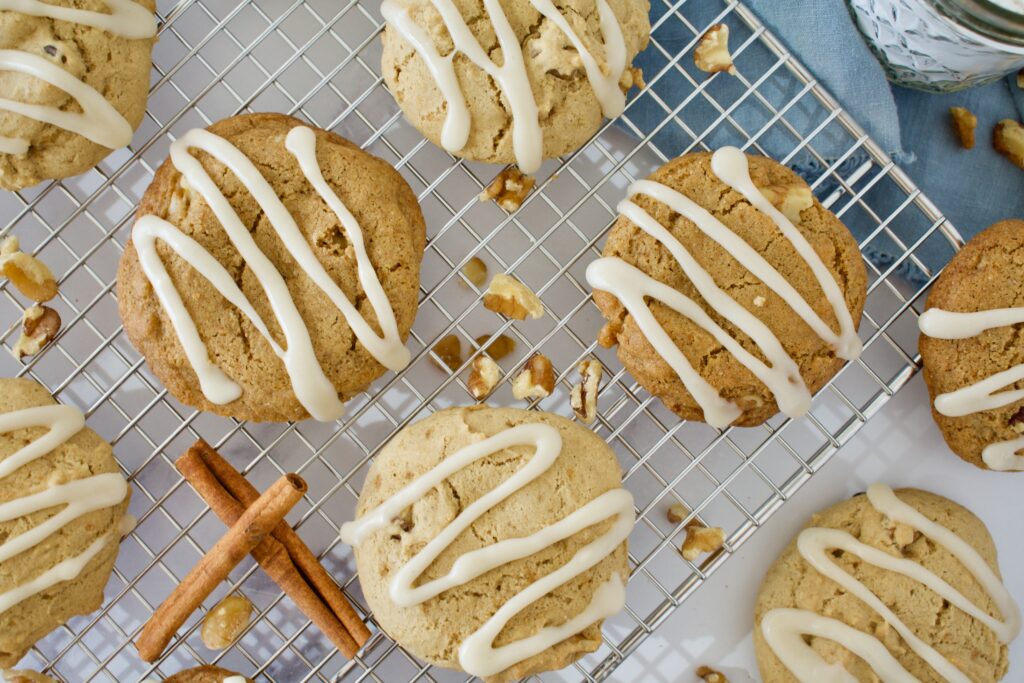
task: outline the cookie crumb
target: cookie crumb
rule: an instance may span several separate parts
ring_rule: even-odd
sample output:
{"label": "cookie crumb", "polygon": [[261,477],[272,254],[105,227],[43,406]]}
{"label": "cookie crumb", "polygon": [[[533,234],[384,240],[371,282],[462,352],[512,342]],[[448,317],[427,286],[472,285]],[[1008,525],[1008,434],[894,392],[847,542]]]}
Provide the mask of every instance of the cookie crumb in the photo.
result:
{"label": "cookie crumb", "polygon": [[513,166],[505,169],[497,176],[491,182],[479,195],[479,201],[485,201],[494,200],[501,208],[510,213],[519,209],[536,182],[534,177],[525,175],[517,168]]}
{"label": "cookie crumb", "polygon": [[1024,171],[1024,126],[1012,119],[1004,119],[997,124],[993,133],[993,145],[995,149]]}
{"label": "cookie crumb", "polygon": [[3,672],[3,680],[9,683],[60,683],[55,679],[35,671],[27,670],[8,670]]}
{"label": "cookie crumb", "polygon": [[766,297],[759,295],[753,299],[754,306],[759,307],[763,307],[766,302]]}
{"label": "cookie crumb", "polygon": [[950,112],[955,133],[962,147],[966,149],[973,149],[975,145],[976,139],[975,133],[978,122],[977,117],[967,109],[963,107],[951,107]]}
{"label": "cookie crumb", "polygon": [[708,73],[726,72],[732,75],[737,74],[728,45],[729,37],[729,27],[724,24],[715,24],[702,37],[694,52],[694,62],[698,69]]}

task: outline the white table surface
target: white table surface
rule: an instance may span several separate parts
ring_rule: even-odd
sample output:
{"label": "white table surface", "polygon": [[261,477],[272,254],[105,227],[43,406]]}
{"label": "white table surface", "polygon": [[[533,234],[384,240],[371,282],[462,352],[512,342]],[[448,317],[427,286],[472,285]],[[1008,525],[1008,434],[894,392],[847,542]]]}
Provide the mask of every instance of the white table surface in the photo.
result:
{"label": "white table surface", "polygon": [[[949,451],[930,415],[926,390],[920,375],[905,387],[843,448],[718,571],[621,665],[611,679],[619,681],[684,682],[697,681],[696,668],[705,664],[726,674],[731,683],[747,683],[760,680],[753,651],[752,630],[753,604],[764,572],[811,515],[877,481],[896,486],[913,486],[941,494],[968,507],[984,521],[994,537],[999,553],[1000,567],[1008,589],[1019,601],[1024,600],[1024,548],[1019,527],[1024,519],[1024,474],[985,472],[965,463]],[[1005,681],[1024,681],[1024,637],[1010,645],[1010,669]]]}

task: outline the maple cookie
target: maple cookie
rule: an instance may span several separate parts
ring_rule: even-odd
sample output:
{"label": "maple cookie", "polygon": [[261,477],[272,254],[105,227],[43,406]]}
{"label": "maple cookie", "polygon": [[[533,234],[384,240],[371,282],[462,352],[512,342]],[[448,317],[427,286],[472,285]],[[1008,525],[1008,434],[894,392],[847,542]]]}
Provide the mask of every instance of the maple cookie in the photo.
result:
{"label": "maple cookie", "polygon": [[164,683],[254,683],[251,679],[225,669],[216,666],[206,665],[182,671],[164,680]]}
{"label": "maple cookie", "polygon": [[126,333],[171,394],[187,405],[241,419],[280,421],[304,419],[335,420],[343,413],[342,403],[388,370],[401,370],[411,358],[403,343],[416,316],[420,265],[425,246],[425,223],[414,193],[396,170],[339,136],[281,114],[251,114],[223,120],[206,129],[194,129],[177,140],[144,196],[118,272],[118,301]]}
{"label": "maple cookie", "polygon": [[804,181],[791,170],[765,157],[750,157],[728,146],[712,154],[694,153],[670,161],[646,179],[632,184],[600,258],[588,267],[587,276],[597,305],[608,322],[598,338],[602,346],[618,345],[618,358],[637,381],[683,419],[706,421],[714,427],[758,425],[779,412],[795,417],[808,412],[812,395],[862,350],[857,328],[866,297],[866,271],[855,240],[843,224],[816,199]]}
{"label": "maple cookie", "polygon": [[0,81],[0,186],[16,191],[48,179],[58,179],[76,175],[93,167],[114,150],[128,145],[145,112],[151,64],[151,53],[157,29],[154,0],[0,0],[0,47],[3,51]]}
{"label": "maple cookie", "polygon": [[994,544],[984,524],[968,510],[942,496],[915,489],[894,490],[877,483],[866,491],[812,516],[811,521],[769,569],[760,590],[755,610],[755,649],[763,683],[841,680],[834,667],[842,667],[856,681],[997,681],[1007,672],[1007,645],[1020,630],[1020,610],[1001,581]]}
{"label": "maple cookie", "polygon": [[357,506],[357,519],[342,526],[341,539],[353,545],[362,589],[379,625],[407,650],[429,662],[493,681],[513,680],[566,666],[600,646],[602,620],[623,609],[628,572],[626,541],[634,522],[633,498],[620,484],[620,470],[611,448],[590,431],[557,415],[523,410],[478,406],[444,410],[405,428],[382,449],[370,469]]}
{"label": "maple cookie", "polygon": [[45,388],[27,379],[0,379],[0,670],[14,666],[35,642],[74,616],[87,614],[101,607],[104,588],[111,573],[125,527],[125,518],[130,492],[109,445],[84,425],[84,417],[78,409],[56,403]]}
{"label": "maple cookie", "polygon": [[384,0],[380,8],[388,26],[383,34],[382,70],[384,79],[408,120],[427,138],[458,157],[494,163],[518,163],[521,172],[533,174],[543,161],[579,149],[599,128],[603,119],[619,117],[625,106],[625,92],[639,80],[638,72],[630,67],[633,58],[647,45],[650,31],[648,0],[575,0],[555,3],[548,0]]}
{"label": "maple cookie", "polygon": [[1024,254],[1024,220],[1010,220],[994,224],[971,240],[950,262],[931,290],[925,313],[920,317],[920,346],[924,378],[933,403],[932,413],[949,447],[963,459],[975,465],[996,470],[1024,471],[1024,339],[1020,336],[1024,323]]}

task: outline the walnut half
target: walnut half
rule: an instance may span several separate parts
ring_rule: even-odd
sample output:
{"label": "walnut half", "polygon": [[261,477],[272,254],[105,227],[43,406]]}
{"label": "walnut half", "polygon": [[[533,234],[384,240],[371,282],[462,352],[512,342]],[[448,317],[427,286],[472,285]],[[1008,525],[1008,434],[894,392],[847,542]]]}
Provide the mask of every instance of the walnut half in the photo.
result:
{"label": "walnut half", "polygon": [[497,274],[492,280],[483,299],[484,307],[512,319],[524,320],[528,317],[535,319],[543,317],[544,311],[543,303],[534,293],[521,282],[513,277],[506,274]]}
{"label": "walnut half", "polygon": [[522,371],[513,381],[512,389],[514,397],[518,399],[540,399],[549,396],[554,389],[555,379],[553,367],[550,360],[541,354],[536,354],[530,358]]}
{"label": "walnut half", "polygon": [[589,424],[595,420],[597,415],[597,401],[600,382],[603,372],[602,363],[593,359],[586,359],[579,364],[579,372],[582,378],[582,382],[574,386],[571,393],[570,402],[575,414],[580,420]]}
{"label": "walnut half", "polygon": [[998,123],[994,130],[993,137],[993,144],[996,150],[1005,156],[1013,163],[1024,171],[1024,126],[1012,119],[1004,119]]}
{"label": "walnut half", "polygon": [[715,24],[702,37],[694,52],[694,62],[698,69],[708,73],[728,72],[733,75],[737,74],[729,48],[729,27],[724,24]]}

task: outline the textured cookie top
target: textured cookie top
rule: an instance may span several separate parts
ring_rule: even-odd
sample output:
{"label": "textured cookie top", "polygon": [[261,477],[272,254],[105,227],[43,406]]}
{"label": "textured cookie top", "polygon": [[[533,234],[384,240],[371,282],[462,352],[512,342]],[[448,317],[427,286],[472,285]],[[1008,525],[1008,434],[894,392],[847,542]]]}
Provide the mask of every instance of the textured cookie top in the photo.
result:
{"label": "textured cookie top", "polygon": [[[963,390],[1002,373],[1024,370],[1024,285],[1024,221],[1012,220],[995,224],[975,237],[952,260],[936,282],[928,298],[927,308],[959,313],[977,313],[1015,308],[1021,312],[1015,317],[966,337],[950,339],[922,334],[920,344],[925,380],[933,401],[941,395]],[[964,459],[980,467],[992,466],[1002,469],[1024,469],[1024,460],[1011,456],[995,460],[989,447],[1015,443],[1024,450],[1024,397],[985,409],[980,397],[969,397],[969,414],[948,416],[935,409],[933,414],[950,448]],[[1012,375],[989,388],[994,392],[1024,391],[1024,379]],[[953,320],[954,327],[960,330],[970,321],[970,317]]]}
{"label": "textured cookie top", "polygon": [[[26,53],[26,57],[7,57],[19,61],[25,59],[44,62],[58,75],[70,76],[70,86],[86,95],[95,94],[99,99],[93,128],[111,133],[120,124],[125,129],[111,140],[99,143],[61,125],[42,121],[30,112],[16,112],[0,106],[0,187],[14,191],[48,179],[72,176],[93,167],[116,147],[126,144],[141,121],[145,111],[154,36],[128,37],[146,24],[131,16],[130,21],[137,26],[125,34],[115,25],[107,29],[90,24],[89,15],[77,15],[77,20],[47,16],[45,11],[32,10],[38,16],[11,10],[0,10],[0,49]],[[14,69],[15,64],[7,64],[0,74],[0,95],[15,102],[46,107],[48,112],[83,112],[82,100],[57,83]],[[47,0],[46,5],[87,11],[108,16],[112,11],[105,0]],[[138,0],[137,5],[151,13],[155,8],[154,0]],[[41,3],[26,2],[31,8]],[[28,151],[20,151],[26,142]]]}
{"label": "textured cookie top", "polygon": [[[961,675],[972,681],[996,681],[1007,671],[1007,648],[995,631],[954,604],[953,593],[940,594],[922,584],[920,577],[938,577],[1000,627],[1014,619],[1014,614],[1001,614],[997,602],[999,589],[992,591],[970,569],[971,556],[1001,589],[994,544],[984,524],[968,510],[938,495],[914,489],[896,490],[897,510],[902,503],[955,536],[951,540],[940,538],[937,530],[895,519],[878,510],[866,494],[857,495],[814,516],[801,536],[790,545],[768,571],[757,600],[755,615],[755,646],[764,683],[797,681],[766,639],[766,622],[779,635],[789,624],[771,619],[799,609],[797,623],[807,626],[806,612],[824,617],[825,628],[835,628],[836,621],[868,636],[866,645],[876,649],[871,664],[839,644],[837,637],[827,638],[795,630],[798,640],[827,662],[841,665],[859,681],[877,681],[883,666],[898,666],[925,683],[939,683]],[[831,572],[834,566],[844,581],[857,580],[893,614],[885,618],[852,591],[811,566],[800,550],[808,550],[808,533],[813,529],[844,531],[854,543],[850,548],[837,548],[835,543],[824,543],[821,554]],[[910,569],[893,570],[878,565],[856,541],[880,552],[883,559],[909,562]],[[936,666],[949,667],[944,677],[918,653],[933,647]],[[924,644],[913,646],[900,635],[897,621]],[[872,487],[871,494],[884,502],[888,487]],[[956,542],[969,544],[960,552],[954,547]],[[848,644],[855,642],[849,634],[840,636]],[[923,572],[919,578],[908,575],[909,571]]]}
{"label": "textured cookie top", "polygon": [[[619,206],[621,214],[611,230],[601,261],[619,259],[642,273],[630,281],[644,280],[644,275],[687,299],[713,322],[698,322],[694,314],[684,315],[655,296],[647,300],[655,322],[668,337],[661,349],[644,333],[636,316],[613,294],[601,288],[588,269],[596,303],[609,323],[602,333],[602,344],[618,344],[618,355],[629,373],[681,417],[720,424],[757,425],[779,412],[778,397],[751,368],[759,362],[766,366],[762,375],[773,375],[786,396],[793,394],[788,414],[799,415],[809,406],[810,396],[860,350],[855,334],[866,296],[866,273],[856,242],[842,223],[813,197],[803,180],[789,169],[764,157],[746,157],[731,149],[735,161],[746,159],[753,192],[784,198],[793,190],[805,200],[798,214],[783,204],[813,258],[805,258],[773,218],[712,171],[712,154],[694,153],[668,162],[648,178],[660,193],[681,193],[674,208],[647,193],[651,183],[637,183],[630,201]],[[752,252],[742,260],[738,249],[720,244],[680,211],[683,202],[716,235],[738,241]],[[684,354],[674,368],[658,350],[673,348]],[[775,269],[770,278],[756,276],[748,266],[760,258],[765,271]],[[611,288],[633,291],[615,271]],[[677,366],[689,365],[695,377],[685,383]],[[742,361],[729,338],[754,358]],[[677,256],[692,258],[699,268],[683,267]],[[691,390],[704,384],[705,399],[696,400]],[[699,288],[686,271],[710,281]],[[709,420],[704,408],[717,404],[716,415]],[[781,284],[791,287],[796,296],[782,296]],[[714,302],[702,296],[701,290],[715,290]],[[803,316],[797,312],[796,303],[809,307]],[[649,221],[647,230],[633,219]],[[829,302],[829,289],[834,290],[836,301]],[[807,322],[817,318],[817,330]],[[817,262],[820,272],[812,270],[812,261]],[[779,280],[770,287],[765,278]],[[759,334],[758,344],[749,333]]]}
{"label": "textured cookie top", "polygon": [[[391,311],[400,350],[416,315],[420,264],[425,244],[425,224],[414,194],[394,168],[333,133],[316,129],[309,158],[319,164],[324,183],[319,189],[339,199],[356,223],[365,249],[366,268],[359,268],[360,249],[332,206],[304,174],[297,157],[285,147],[289,134],[304,125],[299,120],[276,113],[238,116],[215,124],[207,129],[269,186],[263,203],[283,206],[283,216],[269,217],[247,185],[221,161],[199,148],[178,149],[180,164],[196,159],[214,187],[230,205],[221,214],[240,223],[239,232],[252,235],[254,255],[267,258],[265,271],[284,282],[287,291],[275,291],[282,306],[294,306],[293,342],[290,347],[264,284],[199,190],[189,185],[171,157],[160,166],[140,205],[133,240],[127,245],[118,273],[118,302],[128,336],[172,394],[191,406],[239,418],[266,421],[300,420],[310,414],[295,390],[313,377],[324,378],[327,391],[344,401],[367,386],[386,369],[365,346],[329,292],[312,278],[313,268],[298,261],[283,237],[285,222],[294,221],[297,243],[340,299],[347,299],[367,326],[367,339],[383,334],[376,310]],[[164,237],[184,236],[198,243],[193,254],[209,253],[217,263],[194,267],[161,239],[154,241],[159,258],[194,325],[214,370],[238,388],[236,400],[214,402],[205,392],[193,358],[187,357],[182,328],[176,330],[158,296],[140,258],[139,228],[153,217],[166,221]],[[266,327],[276,349],[243,311],[224,297],[235,285]],[[285,367],[284,352],[298,354],[307,332],[310,364]],[[375,278],[385,301],[379,310],[364,284]],[[209,281],[219,265],[227,271],[226,280],[216,287]]]}
{"label": "textured cookie top", "polygon": [[243,677],[236,673],[216,666],[206,665],[182,671],[164,680],[164,683],[224,683],[226,679],[233,677],[239,677],[247,683],[253,683],[251,679]]}
{"label": "textured cookie top", "polygon": [[[501,449],[454,472],[381,528],[355,544],[355,552],[362,588],[381,628],[410,651],[433,664],[460,669],[460,647],[519,592],[565,564],[582,547],[608,534],[614,521],[602,521],[526,557],[509,562],[414,606],[402,607],[394,603],[388,589],[395,573],[405,566],[465,510],[526,466],[540,449],[523,445]],[[590,431],[556,415],[519,410],[478,407],[441,411],[404,429],[379,453],[364,483],[356,514],[360,521],[414,480],[457,454],[460,450],[521,425],[545,425],[558,431],[562,438],[561,453],[541,475],[483,513],[433,561],[415,584],[420,586],[447,574],[458,557],[508,539],[525,538],[567,517],[603,495],[620,491],[620,470],[611,449]],[[544,626],[560,626],[587,610],[597,594],[617,574],[623,582],[627,576],[626,545],[623,541],[596,565],[527,605],[498,633],[493,645],[498,648],[534,635]],[[600,645],[600,619],[590,619],[579,632],[497,674],[486,674],[493,680],[508,680],[565,666]],[[632,527],[632,505],[630,501],[628,526]]]}
{"label": "textured cookie top", "polygon": [[[451,13],[447,22],[431,0],[390,0],[389,24],[383,35],[382,73],[408,120],[429,140],[464,158],[497,163],[518,162],[525,173],[533,173],[540,157],[552,158],[579,148],[599,128],[603,115],[618,116],[622,105],[610,106],[615,94],[601,90],[629,90],[635,78],[627,65],[647,44],[650,29],[647,0],[558,0],[549,5],[557,10],[549,16],[538,9],[548,4],[526,0],[501,0],[502,16],[490,17],[482,0],[444,0],[440,3]],[[538,125],[543,140],[537,158],[527,162],[517,150],[515,137]],[[452,81],[451,87],[434,79],[427,61],[435,61]],[[494,62],[493,67],[482,68],[466,52],[474,47]],[[514,46],[521,55],[506,63],[501,38],[504,33],[506,46]],[[468,136],[454,134],[461,117],[468,120]],[[455,51],[450,68],[441,61]],[[403,15],[408,18],[409,28],[397,25]],[[419,37],[427,47],[425,52],[414,44]],[[457,51],[456,42],[471,46]],[[602,28],[602,8],[606,33]]]}

